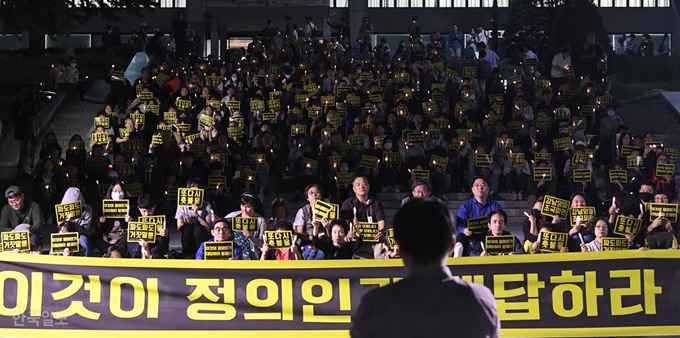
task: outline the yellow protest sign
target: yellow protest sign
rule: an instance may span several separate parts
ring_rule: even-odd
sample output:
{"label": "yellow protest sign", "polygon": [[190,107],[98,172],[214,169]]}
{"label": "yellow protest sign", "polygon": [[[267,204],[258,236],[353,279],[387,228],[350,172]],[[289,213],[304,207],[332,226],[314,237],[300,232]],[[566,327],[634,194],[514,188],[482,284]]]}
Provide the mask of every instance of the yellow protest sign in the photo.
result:
{"label": "yellow protest sign", "polygon": [[539,247],[539,251],[544,252],[560,252],[562,248],[567,247],[568,233],[554,232],[547,232],[540,232],[538,240],[540,244]]}
{"label": "yellow protest sign", "polygon": [[226,241],[222,242],[204,242],[204,260],[227,260],[233,257],[233,252],[234,246],[233,241]]}
{"label": "yellow protest sign", "polygon": [[204,193],[204,189],[186,188],[178,188],[177,205],[179,207],[187,207],[191,208],[194,204],[200,207],[203,205]]}
{"label": "yellow protest sign", "polygon": [[155,243],[158,231],[156,224],[151,223],[135,222],[129,222],[127,232],[127,242],[138,242],[143,240],[149,243]]}
{"label": "yellow protest sign", "polygon": [[80,234],[77,232],[68,232],[64,233],[51,233],[51,252],[55,253],[63,251],[68,248],[70,253],[80,252],[80,246],[79,242]]}
{"label": "yellow protest sign", "polygon": [[573,182],[591,182],[592,180],[592,170],[588,169],[574,169],[572,174]]}
{"label": "yellow protest sign", "polygon": [[259,230],[259,219],[255,217],[233,217],[231,220],[232,230],[241,232],[245,230],[253,232]]}
{"label": "yellow protest sign", "polygon": [[30,240],[30,235],[29,231],[10,231],[6,232],[2,232],[1,235],[2,247],[2,251],[7,252],[11,252],[15,250],[22,252],[30,251],[31,247]]}
{"label": "yellow protest sign", "polygon": [[468,219],[466,224],[466,228],[474,234],[484,234],[489,230],[488,227],[488,221],[487,217],[478,217],[480,218]]}
{"label": "yellow protest sign", "polygon": [[570,201],[558,198],[553,196],[545,195],[541,210],[541,214],[552,217],[558,216],[562,219],[566,219],[568,214],[569,209],[571,204]]}
{"label": "yellow protest sign", "polygon": [[493,156],[490,154],[475,154],[475,166],[479,168],[482,167],[488,167],[492,164],[493,160]]}
{"label": "yellow protest sign", "polygon": [[502,235],[498,236],[485,236],[485,251],[490,255],[497,255],[508,254],[515,251],[515,235]]}
{"label": "yellow protest sign", "polygon": [[166,228],[166,216],[164,215],[154,215],[152,216],[141,216],[138,218],[138,222],[140,222],[148,224],[155,224],[159,234],[161,230]]}
{"label": "yellow protest sign", "polygon": [[288,230],[286,231],[264,231],[264,240],[270,248],[278,249],[289,248],[293,245],[294,236],[292,231]]}
{"label": "yellow protest sign", "polygon": [[587,207],[573,207],[569,209],[570,221],[571,226],[576,226],[578,220],[581,225],[585,225],[586,222],[590,222],[594,224],[596,215],[596,211],[595,207],[591,207],[585,206]]}
{"label": "yellow protest sign", "polygon": [[211,175],[209,176],[208,177],[208,187],[212,189],[226,188],[227,184],[227,180],[226,176],[223,176]]}
{"label": "yellow protest sign", "polygon": [[628,182],[628,174],[627,170],[610,170],[609,173],[610,183],[614,183],[617,180],[624,184]]}
{"label": "yellow protest sign", "polygon": [[336,176],[336,177],[338,184],[343,185],[351,185],[355,177],[355,174],[351,172],[345,173],[338,172]]}
{"label": "yellow protest sign", "polygon": [[108,218],[125,218],[129,211],[129,200],[127,199],[118,200],[108,199],[103,199],[102,202],[102,214]]}
{"label": "yellow protest sign", "polygon": [[630,233],[634,236],[636,236],[640,230],[642,226],[642,220],[635,217],[631,217],[620,215],[618,215],[615,220],[614,229],[613,233],[619,235],[624,236],[628,233]]}
{"label": "yellow protest sign", "polygon": [[649,221],[654,221],[656,218],[661,217],[668,219],[671,222],[677,222],[678,210],[678,204],[658,203],[649,203]]}
{"label": "yellow protest sign", "polygon": [[360,167],[362,167],[370,169],[375,169],[375,168],[379,161],[379,158],[374,156],[367,155],[363,154],[361,158],[360,163]]}
{"label": "yellow protest sign", "polygon": [[627,238],[623,237],[604,237],[600,239],[601,251],[610,251],[629,250],[629,243]]}
{"label": "yellow protest sign", "polygon": [[56,223],[59,224],[66,220],[71,219],[76,219],[82,217],[82,203],[79,199],[78,201],[62,204],[55,205],[55,213]]}
{"label": "yellow protest sign", "polygon": [[380,242],[375,237],[379,231],[379,226],[377,222],[359,222],[357,226],[360,231],[361,237],[364,242],[368,242],[373,243]]}
{"label": "yellow protest sign", "polygon": [[109,142],[108,135],[106,132],[94,132],[96,133],[92,133],[92,142],[96,144],[105,145]]}
{"label": "yellow protest sign", "polygon": [[411,171],[415,177],[415,179],[421,179],[428,182],[430,181],[430,170],[413,170]]}

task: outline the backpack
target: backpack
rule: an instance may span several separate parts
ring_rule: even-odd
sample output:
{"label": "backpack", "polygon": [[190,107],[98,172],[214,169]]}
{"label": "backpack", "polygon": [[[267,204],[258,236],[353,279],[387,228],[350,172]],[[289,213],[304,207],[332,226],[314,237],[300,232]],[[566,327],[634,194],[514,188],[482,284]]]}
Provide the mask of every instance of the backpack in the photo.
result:
{"label": "backpack", "polygon": [[313,23],[308,23],[308,24],[310,28],[310,37],[312,38],[316,38],[320,37],[320,33],[317,28],[316,25],[311,24]]}

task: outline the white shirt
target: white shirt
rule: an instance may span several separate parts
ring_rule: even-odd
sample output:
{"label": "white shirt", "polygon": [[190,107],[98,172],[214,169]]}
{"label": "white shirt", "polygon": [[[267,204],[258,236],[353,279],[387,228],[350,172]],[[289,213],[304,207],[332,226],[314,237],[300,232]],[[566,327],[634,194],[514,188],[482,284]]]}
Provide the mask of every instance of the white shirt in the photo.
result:
{"label": "white shirt", "polygon": [[486,60],[490,63],[492,68],[496,68],[498,64],[499,58],[499,57],[496,52],[495,52],[487,47],[486,50],[485,48],[487,54],[486,55],[484,58]]}
{"label": "white shirt", "polygon": [[483,42],[488,46],[488,34],[486,30],[482,30],[477,36],[477,42]]}
{"label": "white shirt", "polygon": [[[555,66],[559,67],[563,69],[567,66],[571,69],[571,57],[569,56],[565,58],[563,58],[562,53],[557,53],[554,57],[552,61],[552,65]],[[558,70],[553,68],[551,68],[551,77],[564,77],[566,76],[566,72],[565,70]]]}

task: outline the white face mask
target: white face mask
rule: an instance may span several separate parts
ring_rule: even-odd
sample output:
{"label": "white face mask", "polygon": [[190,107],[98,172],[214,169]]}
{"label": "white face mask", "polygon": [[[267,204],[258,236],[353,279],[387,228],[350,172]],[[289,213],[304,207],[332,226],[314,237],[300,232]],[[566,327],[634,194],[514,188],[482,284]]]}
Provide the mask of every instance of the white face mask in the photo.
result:
{"label": "white face mask", "polygon": [[594,146],[594,149],[597,151],[598,150],[600,146],[599,145],[595,145],[597,146]]}
{"label": "white face mask", "polygon": [[117,192],[113,191],[112,193],[111,191],[111,198],[114,200],[119,200],[123,199],[124,195],[124,193],[122,192]]}
{"label": "white face mask", "polygon": [[291,75],[286,74],[285,76],[284,74],[285,79],[290,79]]}
{"label": "white face mask", "polygon": [[384,149],[388,150],[392,149],[392,143],[385,143],[384,145]]}
{"label": "white face mask", "polygon": [[237,79],[237,77],[233,76],[231,78],[232,81],[236,81]]}
{"label": "white face mask", "polygon": [[611,110],[606,113],[610,116],[614,116],[615,114],[615,110]]}
{"label": "white face mask", "polygon": [[78,63],[70,63],[70,66],[73,68],[75,68],[77,64]]}

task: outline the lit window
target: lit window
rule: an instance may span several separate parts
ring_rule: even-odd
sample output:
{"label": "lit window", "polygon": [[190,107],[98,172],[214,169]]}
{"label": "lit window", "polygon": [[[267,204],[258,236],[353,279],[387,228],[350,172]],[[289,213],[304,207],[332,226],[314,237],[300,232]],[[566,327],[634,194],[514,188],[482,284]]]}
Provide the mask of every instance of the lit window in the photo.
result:
{"label": "lit window", "polygon": [[380,0],[368,0],[368,7],[371,8],[376,8],[380,7]]}
{"label": "lit window", "polygon": [[612,0],[600,0],[599,3],[599,7],[612,7],[613,5]]}
{"label": "lit window", "polygon": [[670,1],[668,0],[658,0],[657,5],[659,7],[670,7]]}
{"label": "lit window", "polygon": [[480,0],[468,0],[468,7],[473,8],[477,8],[481,6]]}
{"label": "lit window", "polygon": [[437,7],[437,0],[425,0],[425,7]]}
{"label": "lit window", "polygon": [[498,7],[509,7],[509,0],[498,0]]}
{"label": "lit window", "polygon": [[614,0],[614,6],[617,7],[627,7],[627,0]]}
{"label": "lit window", "polygon": [[347,8],[348,6],[348,0],[329,0],[329,7]]}
{"label": "lit window", "polygon": [[643,0],[643,6],[646,7],[656,7],[656,1],[654,0]]}
{"label": "lit window", "polygon": [[393,8],[394,6],[394,0],[382,0],[382,7],[385,8]]}
{"label": "lit window", "polygon": [[640,7],[641,5],[641,1],[639,0],[628,0],[628,3],[629,7]]}
{"label": "lit window", "polygon": [[396,0],[397,2],[397,6],[395,7],[403,7],[401,8],[409,7],[409,0]]}
{"label": "lit window", "polygon": [[466,2],[466,0],[454,0],[454,4],[453,7],[459,8],[463,8],[467,7]]}
{"label": "lit window", "polygon": [[451,7],[452,5],[452,4],[451,0],[440,0],[439,3],[439,7]]}
{"label": "lit window", "polygon": [[411,0],[411,7],[423,7],[423,0]]}

